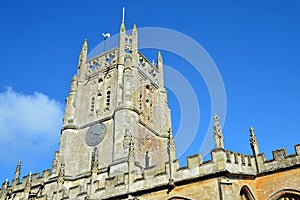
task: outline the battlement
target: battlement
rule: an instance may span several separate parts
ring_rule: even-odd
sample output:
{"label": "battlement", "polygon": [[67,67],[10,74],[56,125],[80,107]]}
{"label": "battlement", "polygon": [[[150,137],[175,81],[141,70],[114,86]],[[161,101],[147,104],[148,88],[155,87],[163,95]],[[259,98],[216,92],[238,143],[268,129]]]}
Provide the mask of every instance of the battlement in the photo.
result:
{"label": "battlement", "polygon": [[264,154],[259,154],[257,158],[258,167],[259,169],[259,173],[269,173],[273,171],[282,170],[286,168],[298,166],[300,165],[300,144],[294,146],[295,152],[295,154],[292,154],[288,155],[286,149],[284,148],[272,151],[273,158],[267,161]]}
{"label": "battlement", "polygon": [[[76,177],[65,177],[60,189],[51,195],[53,199],[57,194],[62,198],[85,197],[93,190],[93,196],[97,197],[112,198],[115,194],[124,195],[140,191],[149,190],[160,187],[165,188],[169,188],[171,178],[175,185],[185,181],[198,180],[204,179],[207,177],[213,177],[218,174],[222,173],[227,174],[234,174],[250,176],[258,176],[263,173],[271,173],[291,167],[300,165],[300,145],[295,145],[295,154],[288,155],[285,148],[273,151],[273,158],[267,161],[264,154],[257,155],[257,164],[259,171],[257,172],[255,157],[228,150],[220,149],[215,149],[211,151],[211,159],[204,162],[201,154],[190,155],[186,158],[187,162],[186,166],[180,167],[179,160],[175,160],[171,164],[166,162],[165,167],[161,168],[153,166],[141,170],[143,171],[136,170],[112,176],[109,173],[109,169],[99,169],[96,174],[92,172],[83,174]],[[24,176],[19,184],[13,185],[8,185],[8,189],[12,190],[12,193],[25,192],[27,187],[32,189],[36,188],[45,187],[45,192],[39,194],[41,198],[46,194],[48,190],[58,187],[60,181],[58,174],[52,174],[49,168],[43,171],[42,176],[40,173]],[[1,192],[5,186],[3,183]]]}
{"label": "battlement", "polygon": [[[202,156],[201,154],[197,154],[187,157],[187,165],[180,168],[179,160],[175,160],[170,166],[167,162],[164,169],[160,169],[155,166],[145,169],[142,174],[137,175],[136,171],[130,174],[133,179],[131,186],[128,185],[129,173],[112,177],[106,178],[102,185],[98,184],[98,191],[100,196],[104,196],[107,198],[113,197],[116,192],[120,195],[127,194],[129,189],[132,193],[145,190],[150,190],[157,187],[163,187],[168,188],[171,174],[175,184],[186,181],[206,179],[205,178],[221,173],[238,174],[238,175],[257,176],[255,157],[227,150],[218,149],[211,151],[211,159],[207,161],[203,162]],[[284,157],[280,157],[281,159],[291,163],[300,162],[300,158],[298,154],[292,155],[289,156],[283,153]],[[278,158],[275,154],[285,150],[274,151],[274,157],[273,161],[278,162]],[[275,167],[267,169],[271,174],[274,169],[279,170]],[[264,165],[269,165],[270,161],[265,161]],[[288,166],[279,166],[283,170]],[[299,150],[299,144],[294,148]]]}
{"label": "battlement", "polygon": [[239,173],[253,175],[256,173],[256,167],[255,158],[252,156],[244,154],[239,154],[241,153],[234,152],[227,150],[226,151],[226,169],[232,173]]}

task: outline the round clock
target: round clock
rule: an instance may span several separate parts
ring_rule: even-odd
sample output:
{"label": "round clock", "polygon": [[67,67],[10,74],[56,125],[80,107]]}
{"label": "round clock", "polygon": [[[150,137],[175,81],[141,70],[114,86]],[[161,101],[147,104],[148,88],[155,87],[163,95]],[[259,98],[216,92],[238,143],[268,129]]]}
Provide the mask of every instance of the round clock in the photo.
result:
{"label": "round clock", "polygon": [[102,123],[98,123],[96,124],[95,124],[89,128],[86,134],[85,141],[86,139],[86,144],[89,146],[95,146],[99,144],[104,139],[106,132],[106,128],[104,124]]}

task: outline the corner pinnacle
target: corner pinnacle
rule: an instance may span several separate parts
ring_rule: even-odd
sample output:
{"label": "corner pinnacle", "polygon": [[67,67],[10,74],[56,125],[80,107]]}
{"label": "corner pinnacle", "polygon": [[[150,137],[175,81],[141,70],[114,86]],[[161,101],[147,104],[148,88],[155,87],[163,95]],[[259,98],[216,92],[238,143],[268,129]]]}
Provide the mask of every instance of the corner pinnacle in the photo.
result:
{"label": "corner pinnacle", "polygon": [[162,62],[162,58],[161,53],[162,52],[158,51],[158,62]]}
{"label": "corner pinnacle", "polygon": [[82,47],[82,51],[85,50],[87,50],[88,46],[88,44],[87,39],[85,39]]}

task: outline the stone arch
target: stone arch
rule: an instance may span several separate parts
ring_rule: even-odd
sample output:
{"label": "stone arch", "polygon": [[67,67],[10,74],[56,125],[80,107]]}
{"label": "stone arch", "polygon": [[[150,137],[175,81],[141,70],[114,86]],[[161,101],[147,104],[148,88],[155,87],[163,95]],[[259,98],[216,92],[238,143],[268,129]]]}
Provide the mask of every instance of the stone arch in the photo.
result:
{"label": "stone arch", "polygon": [[270,200],[296,200],[300,199],[300,191],[289,189],[283,189],[285,190],[281,190],[273,194],[269,199]]}
{"label": "stone arch", "polygon": [[168,199],[169,200],[193,200],[185,197],[175,196]]}
{"label": "stone arch", "polygon": [[248,187],[246,185],[241,188],[239,196],[239,200],[255,200],[254,196]]}

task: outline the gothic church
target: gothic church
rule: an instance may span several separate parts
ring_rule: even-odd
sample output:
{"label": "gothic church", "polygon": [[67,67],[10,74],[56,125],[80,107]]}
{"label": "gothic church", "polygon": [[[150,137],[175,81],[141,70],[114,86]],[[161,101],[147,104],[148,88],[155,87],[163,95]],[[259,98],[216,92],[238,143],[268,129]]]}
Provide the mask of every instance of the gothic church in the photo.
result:
{"label": "gothic church", "polygon": [[273,159],[267,161],[264,154],[259,151],[258,143],[252,126],[250,130],[250,144],[253,154],[245,155],[225,149],[223,142],[224,138],[218,116],[214,115],[214,138],[216,142],[216,148],[211,150],[211,160],[203,161],[201,153],[187,157],[187,166],[181,168],[176,157],[176,149],[171,126],[170,110],[168,106],[167,95],[164,85],[163,62],[162,55],[158,52],[156,66],[138,51],[138,32],[135,24],[131,34],[126,33],[124,20],[120,28],[119,44],[116,48],[106,51],[95,57],[87,59],[88,44],[85,39],[80,53],[77,73],[71,80],[70,92],[66,102],[66,107],[60,142],[60,148],[55,154],[51,169],[44,170],[41,174],[30,174],[20,179],[21,162],[18,163],[13,180],[3,182],[0,192],[0,200],[54,200],[67,199],[78,200],[91,199],[107,200],[111,199],[170,200],[300,200],[300,145],[296,145],[294,154],[288,156],[285,149],[273,150]]}

